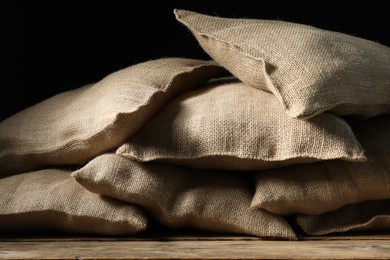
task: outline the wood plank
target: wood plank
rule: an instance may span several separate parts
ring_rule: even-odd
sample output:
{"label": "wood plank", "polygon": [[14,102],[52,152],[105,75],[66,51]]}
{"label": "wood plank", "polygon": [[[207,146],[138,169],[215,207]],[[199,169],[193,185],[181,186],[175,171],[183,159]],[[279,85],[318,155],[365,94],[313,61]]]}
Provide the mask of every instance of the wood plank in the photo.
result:
{"label": "wood plank", "polygon": [[[235,234],[229,234],[209,232],[196,230],[173,230],[169,230],[147,232],[131,236],[107,236],[87,235],[58,233],[18,233],[0,234],[0,242],[43,242],[66,241],[185,241],[183,240],[196,241],[231,240],[248,241],[271,240],[254,236]],[[372,231],[370,232],[361,232],[345,233],[322,236],[300,236],[300,241],[317,240],[390,240],[390,231]]]}
{"label": "wood plank", "polygon": [[7,259],[261,259],[390,259],[390,239],[361,239],[359,240],[317,240],[295,241],[239,240],[214,240],[206,241],[202,240],[166,241],[73,241],[69,240],[45,242],[33,241],[27,242],[0,242],[0,259]]}
{"label": "wood plank", "polygon": [[5,259],[9,258],[16,259],[83,259],[87,258],[98,259],[137,259],[142,258],[165,259],[189,259],[200,258],[209,259],[213,258],[226,259],[260,259],[318,259],[322,258],[339,259],[388,259],[390,256],[390,243],[385,244],[381,243],[367,243],[367,241],[362,240],[352,243],[345,241],[337,241],[337,243],[329,241],[292,242],[268,241],[173,241],[169,242],[135,241],[123,241],[107,242],[109,241],[63,242],[32,243],[26,242],[9,242],[0,245],[0,257]]}

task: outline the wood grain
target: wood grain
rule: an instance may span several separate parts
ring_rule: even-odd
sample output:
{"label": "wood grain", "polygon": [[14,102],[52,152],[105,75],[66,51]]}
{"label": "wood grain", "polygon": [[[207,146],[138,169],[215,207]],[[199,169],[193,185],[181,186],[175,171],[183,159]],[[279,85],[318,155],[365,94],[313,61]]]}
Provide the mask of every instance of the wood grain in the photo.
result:
{"label": "wood grain", "polygon": [[0,259],[117,259],[390,259],[390,234],[334,236],[324,237],[306,237],[299,241],[283,241],[265,240],[253,237],[216,235],[190,235],[181,234],[176,235],[149,237],[99,237],[57,236],[47,237],[39,236],[1,237],[0,242]]}

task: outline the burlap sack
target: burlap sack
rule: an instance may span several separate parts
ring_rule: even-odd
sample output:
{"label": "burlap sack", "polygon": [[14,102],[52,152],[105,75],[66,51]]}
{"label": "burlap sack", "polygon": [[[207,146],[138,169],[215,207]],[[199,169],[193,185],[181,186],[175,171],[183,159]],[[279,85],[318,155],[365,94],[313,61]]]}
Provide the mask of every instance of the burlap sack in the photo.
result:
{"label": "burlap sack", "polygon": [[83,163],[101,153],[118,147],[173,96],[184,92],[213,77],[223,69],[214,63],[216,62],[179,58],[164,58],[140,63],[112,73],[97,83],[59,94],[41,102],[18,113],[0,123],[0,177],[42,168],[48,165],[65,165]]}
{"label": "burlap sack", "polygon": [[336,233],[350,231],[360,231],[364,230],[368,231],[381,230],[390,230],[390,200],[379,200],[377,201],[370,201],[349,205],[336,210],[319,215],[298,215],[296,218],[297,223],[304,231],[306,233],[310,235],[324,235],[332,233]]}
{"label": "burlap sack", "polygon": [[179,164],[197,168],[240,170],[255,170],[279,167],[292,164],[339,158],[349,160],[360,160],[364,158],[364,154],[347,123],[340,118],[325,113],[310,120],[301,120],[289,117],[283,111],[274,95],[270,93],[249,86],[235,79],[224,78],[219,80],[214,80],[204,87],[185,94],[171,101],[164,109],[148,122],[122,146],[117,149],[116,153],[126,157],[142,161],[150,161],[154,160],[174,164]]}
{"label": "burlap sack", "polygon": [[276,95],[286,111],[291,117],[307,118],[329,110],[333,113],[339,115],[351,114],[366,118],[376,115],[390,112],[390,48],[375,42],[345,34],[321,29],[306,25],[275,20],[227,18],[215,17],[184,10],[175,10],[176,19],[191,31],[201,46],[209,55],[242,81],[250,85],[261,89],[265,88]]}
{"label": "burlap sack", "polygon": [[104,235],[116,235],[133,234],[143,231],[147,226],[147,218],[138,207],[112,199],[99,196],[86,190],[73,179],[70,171],[54,169],[47,169],[34,172],[21,174],[1,179],[0,180],[0,188],[1,192],[0,201],[0,232],[53,231],[61,231],[75,233],[99,234]]}
{"label": "burlap sack", "polygon": [[390,116],[379,116],[366,121],[353,120],[349,122],[357,138],[363,146],[368,160],[365,162],[327,161],[304,165],[296,165],[280,169],[271,170],[257,173],[256,190],[252,203],[253,207],[262,208],[277,214],[286,215],[295,213],[312,214],[319,214],[336,209],[345,205],[370,200],[390,199]]}
{"label": "burlap sack", "polygon": [[175,166],[151,163],[142,163],[130,160],[114,154],[105,154],[94,159],[85,166],[72,174],[75,179],[87,189],[93,192],[136,204],[145,210],[156,220],[166,226],[173,228],[180,228],[185,227],[218,232],[238,233],[263,237],[268,237],[284,239],[296,239],[295,235],[289,224],[281,217],[259,209],[250,209],[250,202],[253,195],[253,189],[252,182],[243,175],[225,172],[198,170]]}

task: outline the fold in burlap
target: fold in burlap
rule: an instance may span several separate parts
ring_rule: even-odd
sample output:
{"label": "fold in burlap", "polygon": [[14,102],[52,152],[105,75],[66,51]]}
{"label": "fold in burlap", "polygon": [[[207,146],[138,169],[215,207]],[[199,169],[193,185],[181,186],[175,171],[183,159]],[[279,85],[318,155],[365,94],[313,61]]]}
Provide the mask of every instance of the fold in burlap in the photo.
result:
{"label": "fold in burlap", "polygon": [[207,61],[179,58],[163,58],[137,64],[118,71],[109,75],[97,83],[59,94],[14,115],[0,123],[0,177],[42,168],[47,165],[65,165],[83,163],[104,152],[118,147],[146,121],[167,102],[175,95],[185,92],[210,79],[223,70],[213,61]]}
{"label": "fold in burlap", "polygon": [[302,120],[289,117],[283,111],[274,95],[270,93],[249,86],[233,78],[225,78],[219,80],[215,80],[203,87],[185,94],[173,100],[159,113],[149,121],[123,145],[117,149],[116,153],[129,158],[133,158],[140,161],[150,161],[154,160],[172,164],[179,164],[198,168],[238,170],[254,170],[274,168],[293,164],[340,158],[347,160],[364,160],[364,153],[349,126],[343,119],[325,113],[309,120]]}
{"label": "fold in burlap", "polygon": [[390,113],[390,48],[375,42],[345,34],[321,29],[306,25],[276,20],[225,18],[211,16],[189,11],[176,9],[174,12],[177,20],[189,29],[205,51],[215,60],[244,82],[252,86],[262,89],[267,89],[275,94],[287,113],[292,117],[309,118],[325,111],[329,111],[338,115],[358,115],[364,118],[386,113]]}
{"label": "fold in burlap", "polygon": [[366,162],[348,162],[339,160],[322,162],[304,165],[298,165],[257,173],[256,190],[252,203],[253,207],[262,208],[277,214],[286,215],[295,213],[318,214],[333,210],[345,205],[370,200],[390,199],[390,116],[381,116],[364,121],[353,120],[349,122],[357,138],[360,142],[368,159]]}
{"label": "fold in burlap", "polygon": [[376,201],[370,201],[349,205],[336,210],[319,215],[299,215],[295,218],[297,223],[308,235],[322,235],[350,231],[361,231],[390,230],[390,200],[380,200]]}
{"label": "fold in burlap", "polygon": [[153,163],[139,163],[114,154],[105,154],[94,159],[85,166],[72,174],[75,179],[88,190],[100,194],[138,205],[146,211],[155,219],[166,226],[174,228],[188,227],[212,231],[235,233],[284,239],[296,239],[295,235],[289,224],[281,217],[259,209],[251,209],[250,204],[253,194],[253,183],[242,174],[224,172],[200,170]]}
{"label": "fold in burlap", "polygon": [[143,231],[147,226],[147,218],[138,207],[112,199],[99,196],[86,190],[73,179],[70,171],[54,169],[48,169],[39,171],[21,174],[1,179],[0,180],[0,188],[1,192],[0,201],[0,232],[33,231],[61,231],[77,233],[97,234],[106,235],[116,235],[133,234]]}

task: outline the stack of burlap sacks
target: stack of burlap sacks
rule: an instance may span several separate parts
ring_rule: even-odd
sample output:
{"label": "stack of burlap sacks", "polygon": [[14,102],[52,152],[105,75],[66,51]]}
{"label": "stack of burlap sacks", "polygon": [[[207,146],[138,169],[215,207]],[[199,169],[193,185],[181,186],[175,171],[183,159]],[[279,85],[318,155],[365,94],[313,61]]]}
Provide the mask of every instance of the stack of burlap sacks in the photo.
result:
{"label": "stack of burlap sacks", "polygon": [[358,230],[384,230],[390,228],[390,114],[390,74],[390,50],[386,46],[356,37],[303,25],[279,21],[214,17],[184,10],[175,10],[176,19],[189,30],[212,60],[197,60],[180,57],[164,58],[143,62],[112,73],[98,82],[53,96],[12,116],[0,123],[0,231],[17,232],[54,230],[83,234],[119,235],[140,233],[148,228],[149,219],[167,227],[185,228],[295,240],[301,234],[319,235]]}

